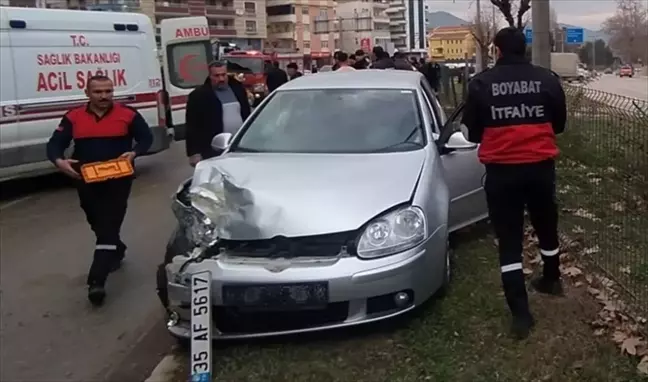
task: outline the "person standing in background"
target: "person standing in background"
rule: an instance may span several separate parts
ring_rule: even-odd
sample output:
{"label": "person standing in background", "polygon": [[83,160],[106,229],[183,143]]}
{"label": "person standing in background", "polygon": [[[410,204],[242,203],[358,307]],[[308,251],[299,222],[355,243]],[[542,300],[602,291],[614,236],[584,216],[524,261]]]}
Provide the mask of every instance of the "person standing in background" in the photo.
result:
{"label": "person standing in background", "polygon": [[268,69],[266,75],[266,85],[268,89],[268,93],[272,92],[285,83],[288,82],[288,77],[287,73],[280,68],[278,63],[279,62],[275,61],[267,65]]}
{"label": "person standing in background", "polygon": [[342,72],[351,71],[355,71],[356,69],[351,66],[348,60],[348,56],[346,53],[342,52],[338,52],[338,61],[339,67],[337,71]]}
{"label": "person standing in background", "polygon": [[289,80],[292,80],[296,78],[300,77],[304,74],[300,72],[299,72],[297,63],[292,62],[287,65],[287,73]]}
{"label": "person standing in background", "polygon": [[220,155],[211,146],[211,141],[215,135],[225,132],[235,134],[252,111],[250,106],[245,89],[241,83],[227,74],[226,64],[216,60],[209,65],[209,75],[204,84],[191,92],[188,98],[186,113],[186,152],[191,166],[195,167],[199,161]]}
{"label": "person standing in background", "polygon": [[[133,108],[113,102],[114,87],[112,82],[108,77],[99,75],[90,78],[87,83],[86,94],[89,100],[87,104],[68,111],[58,125],[47,144],[47,157],[63,173],[76,180],[79,199],[87,220],[96,237],[94,254],[87,279],[89,301],[96,306],[102,305],[106,295],[105,286],[109,273],[119,269],[127,248],[120,238],[121,227],[126,214],[128,201],[133,180],[133,175],[86,184],[80,174],[80,168],[83,164],[123,158],[133,162],[136,156],[145,154],[153,143],[153,137],[148,125],[142,116]],[[71,158],[65,159],[65,151],[73,141],[74,151]],[[133,147],[133,139],[137,143]]]}

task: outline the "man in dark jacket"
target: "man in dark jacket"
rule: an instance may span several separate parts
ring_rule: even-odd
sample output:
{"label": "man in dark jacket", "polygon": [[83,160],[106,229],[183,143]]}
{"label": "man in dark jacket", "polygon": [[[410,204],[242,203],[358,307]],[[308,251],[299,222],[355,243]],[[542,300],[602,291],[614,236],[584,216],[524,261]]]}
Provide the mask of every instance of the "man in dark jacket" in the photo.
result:
{"label": "man in dark jacket", "polygon": [[384,51],[382,47],[378,46],[375,46],[372,51],[374,57],[374,61],[372,62],[371,69],[393,69],[395,66],[394,62],[390,56],[389,58],[389,54]]}
{"label": "man in dark jacket", "polygon": [[554,295],[562,295],[559,266],[558,213],[555,196],[555,159],[559,152],[556,142],[556,135],[564,131],[566,120],[565,95],[558,78],[550,70],[530,64],[525,57],[526,45],[524,33],[515,28],[506,28],[497,33],[494,41],[498,54],[498,60],[494,67],[475,76],[469,83],[468,94],[462,121],[468,129],[468,140],[480,144],[478,155],[486,170],[485,188],[490,216],[498,240],[501,274],[506,300],[513,314],[512,331],[517,338],[526,338],[535,323],[529,307],[522,262],[524,218],[524,211],[526,207],[539,241],[539,246],[544,264],[543,275],[531,281],[532,287],[539,292]]}
{"label": "man in dark jacket", "polygon": [[266,84],[268,88],[269,93],[273,91],[288,81],[288,76],[286,72],[279,67],[279,62],[275,61],[270,65],[268,65],[268,70],[266,74]]}
{"label": "man in dark jacket", "polygon": [[412,71],[415,69],[414,68],[411,63],[407,58],[405,54],[399,52],[395,52],[393,57],[394,69],[399,70],[405,70]]}
{"label": "man in dark jacket", "polygon": [[427,80],[433,89],[438,92],[439,84],[440,70],[440,66],[436,63],[430,62],[432,61],[428,61],[421,64],[420,70]]}
{"label": "man in dark jacket", "polygon": [[366,69],[367,69],[370,63],[363,50],[360,49],[355,52],[355,55],[356,59],[354,64],[353,65],[354,68],[359,70]]}
{"label": "man in dark jacket", "polygon": [[241,83],[227,75],[226,64],[217,61],[210,64],[209,69],[209,76],[203,85],[197,88],[189,94],[186,112],[186,151],[191,166],[195,166],[199,161],[219,155],[211,146],[211,142],[214,136],[223,132],[235,133],[252,111],[245,90]]}
{"label": "man in dark jacket", "polygon": [[297,63],[292,62],[287,65],[287,74],[290,80],[301,77],[304,74],[300,72],[299,73],[299,69]]}

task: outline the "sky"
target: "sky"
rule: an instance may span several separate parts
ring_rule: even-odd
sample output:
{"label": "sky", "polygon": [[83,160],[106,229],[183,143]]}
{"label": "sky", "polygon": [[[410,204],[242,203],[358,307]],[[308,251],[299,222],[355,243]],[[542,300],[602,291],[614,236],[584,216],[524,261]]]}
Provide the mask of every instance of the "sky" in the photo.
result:
{"label": "sky", "polygon": [[[558,16],[558,22],[578,26],[594,30],[599,30],[604,20],[614,14],[616,7],[616,0],[551,0],[551,7],[554,8]],[[426,0],[430,12],[439,11],[445,11],[453,14],[465,20],[472,20],[475,10],[475,0],[432,0]],[[482,8],[486,5],[490,5],[490,0],[481,0]]]}

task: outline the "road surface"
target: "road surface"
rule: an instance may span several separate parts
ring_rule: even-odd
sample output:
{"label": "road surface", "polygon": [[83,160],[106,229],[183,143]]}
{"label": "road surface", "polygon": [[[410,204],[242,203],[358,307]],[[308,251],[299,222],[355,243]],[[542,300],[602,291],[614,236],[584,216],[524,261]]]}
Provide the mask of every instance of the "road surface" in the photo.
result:
{"label": "road surface", "polygon": [[609,74],[604,74],[599,79],[594,81],[587,85],[588,88],[602,91],[627,97],[639,99],[644,101],[648,101],[648,77],[642,77],[642,76],[630,78],[626,77],[622,78]]}
{"label": "road surface", "polygon": [[76,193],[61,176],[47,176],[34,180],[1,184],[0,219],[0,241],[1,357],[0,380],[4,382],[99,381],[105,380],[142,381],[153,366],[169,350],[172,343],[162,326],[163,314],[155,292],[155,268],[162,258],[167,238],[174,225],[174,218],[169,207],[170,197],[182,180],[190,176],[191,170],[183,154],[184,144],[173,145],[171,150],[138,160],[138,171],[122,233],[129,248],[124,266],[108,280],[106,306],[92,310],[86,298],[85,279],[95,241],[78,205]]}

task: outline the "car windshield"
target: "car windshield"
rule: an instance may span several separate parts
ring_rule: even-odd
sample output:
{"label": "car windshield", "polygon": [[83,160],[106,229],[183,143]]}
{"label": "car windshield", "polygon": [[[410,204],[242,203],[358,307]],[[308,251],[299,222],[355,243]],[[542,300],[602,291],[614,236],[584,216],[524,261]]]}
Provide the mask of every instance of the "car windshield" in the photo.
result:
{"label": "car windshield", "polygon": [[262,58],[236,57],[228,56],[224,58],[227,62],[228,71],[238,73],[256,73],[254,74],[264,73],[264,62]]}
{"label": "car windshield", "polygon": [[421,149],[425,140],[414,90],[384,89],[314,89],[312,90],[289,90],[277,92],[263,107],[233,144],[232,151],[263,152],[321,153],[362,153],[402,151]]}

